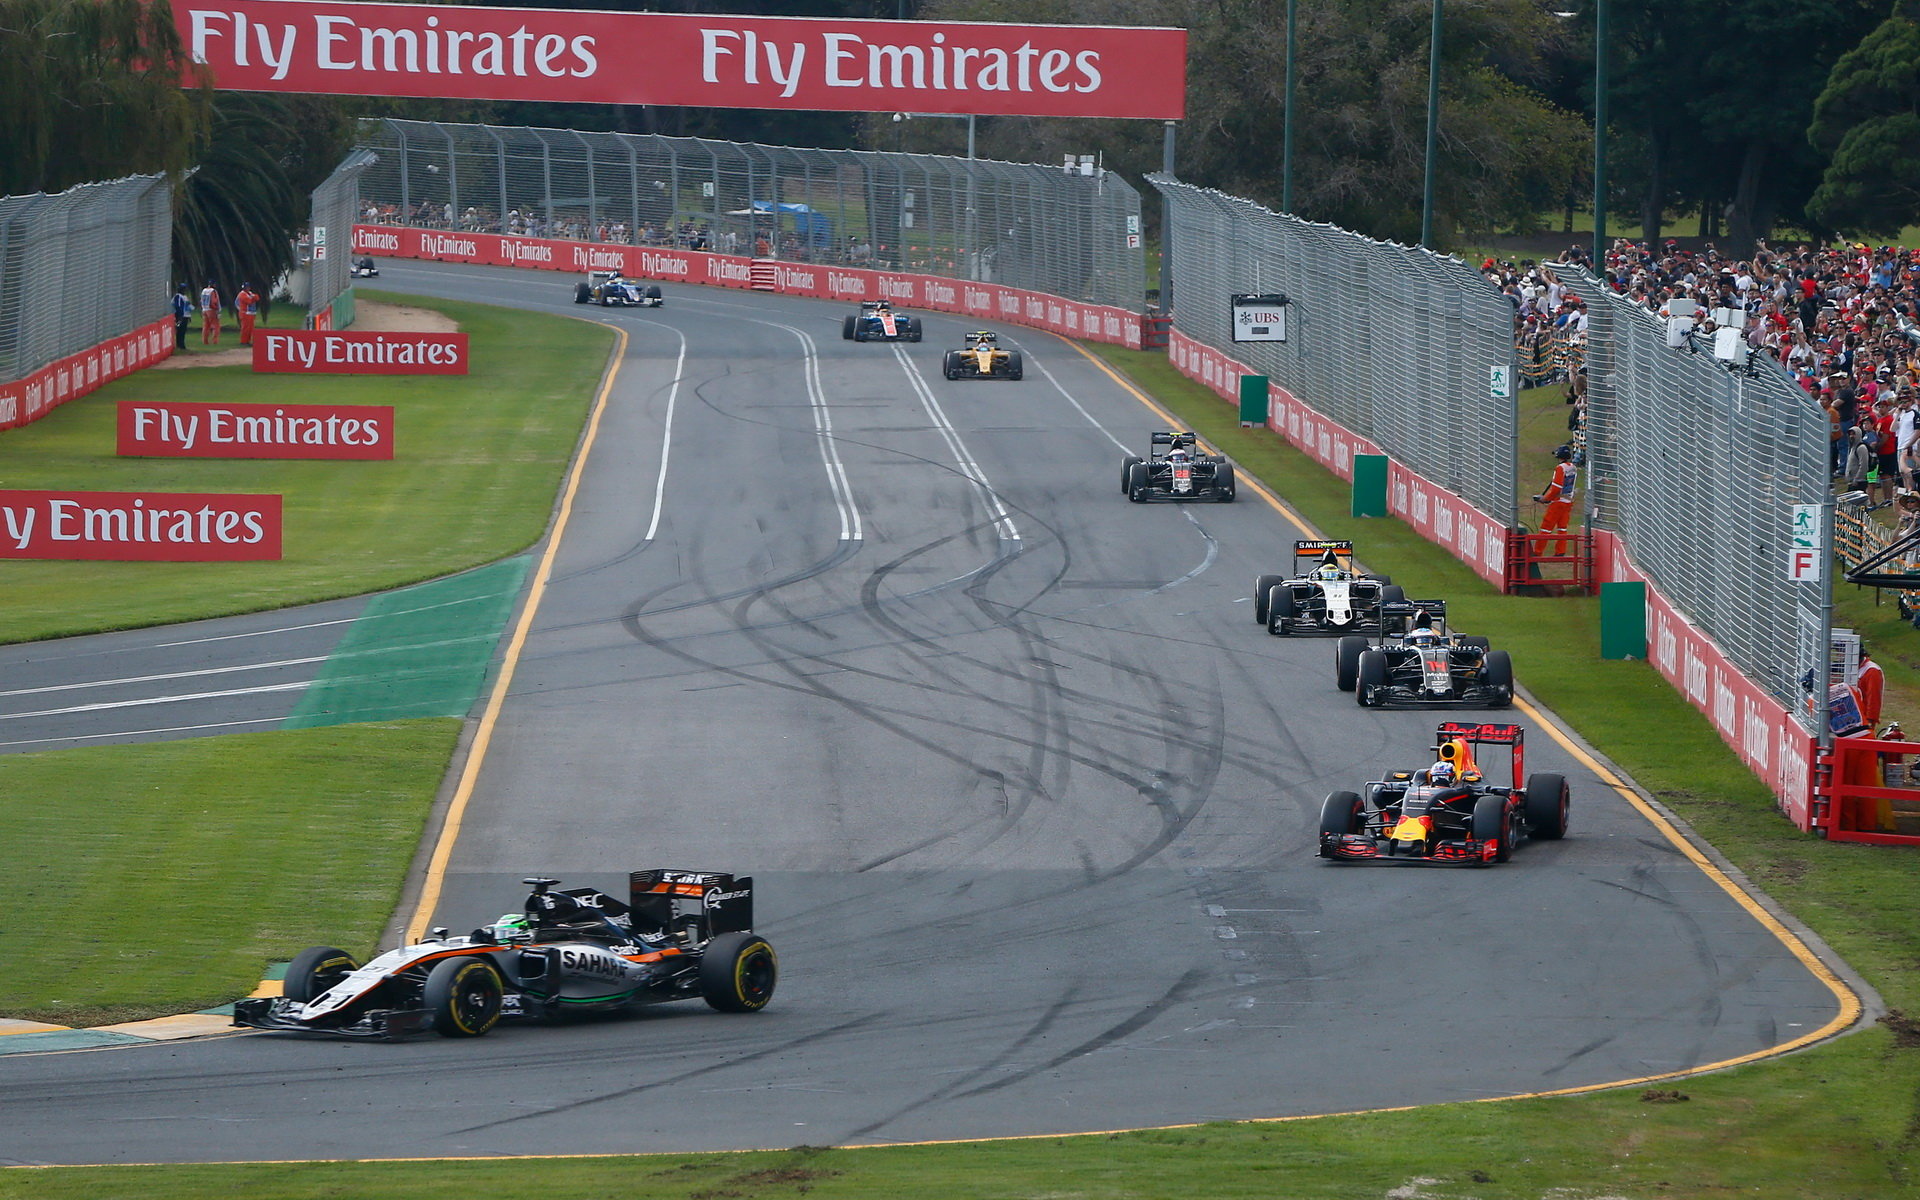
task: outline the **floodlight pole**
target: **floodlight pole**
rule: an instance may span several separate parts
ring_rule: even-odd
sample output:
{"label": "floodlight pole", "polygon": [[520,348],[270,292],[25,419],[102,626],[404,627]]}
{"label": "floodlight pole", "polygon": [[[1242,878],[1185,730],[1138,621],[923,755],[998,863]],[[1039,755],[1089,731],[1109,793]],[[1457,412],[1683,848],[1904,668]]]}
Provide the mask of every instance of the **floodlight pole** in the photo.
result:
{"label": "floodlight pole", "polygon": [[1443,0],[1432,0],[1433,5],[1428,100],[1429,107],[1426,134],[1426,156],[1420,245],[1430,247],[1432,240],[1432,233],[1439,108],[1439,80],[1443,15]]}
{"label": "floodlight pole", "polygon": [[1292,172],[1294,93],[1294,71],[1296,46],[1295,31],[1296,0],[1286,0],[1286,28],[1283,115],[1281,208],[1283,212],[1292,213]]}
{"label": "floodlight pole", "polygon": [[[1166,315],[1173,313],[1174,293],[1174,235],[1173,218],[1174,206],[1162,197],[1162,226],[1161,230],[1162,250],[1159,293],[1159,306],[1161,314]],[[1162,174],[1172,181],[1175,177],[1176,121],[1168,120],[1164,122]]]}
{"label": "floodlight pole", "polygon": [[1607,58],[1609,42],[1608,17],[1609,0],[1596,0],[1595,51],[1594,182],[1593,206],[1595,226],[1593,248],[1594,272],[1604,278],[1606,238],[1606,139],[1608,84]]}

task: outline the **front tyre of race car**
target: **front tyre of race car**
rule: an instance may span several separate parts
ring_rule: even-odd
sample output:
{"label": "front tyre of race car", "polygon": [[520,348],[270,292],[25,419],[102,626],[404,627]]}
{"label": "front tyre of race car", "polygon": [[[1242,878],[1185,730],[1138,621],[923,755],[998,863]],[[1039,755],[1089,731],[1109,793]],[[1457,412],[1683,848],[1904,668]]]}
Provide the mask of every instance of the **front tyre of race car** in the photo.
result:
{"label": "front tyre of race car", "polygon": [[586,304],[592,299],[591,290],[588,284],[582,282],[576,284],[574,295],[574,304]]}
{"label": "front tyre of race car", "polygon": [[1485,794],[1476,799],[1471,818],[1471,840],[1484,845],[1492,843],[1495,848],[1492,858],[1481,857],[1475,860],[1475,865],[1484,867],[1494,862],[1506,862],[1510,858],[1513,836],[1513,826],[1507,797],[1496,794]]}
{"label": "front tyre of race car", "polygon": [[423,992],[423,1006],[429,1011],[435,1031],[446,1037],[477,1037],[489,1032],[501,1017],[504,993],[504,980],[489,959],[477,956],[464,956],[444,960],[434,966],[427,978]]}
{"label": "front tyre of race car", "polygon": [[1268,603],[1271,590],[1285,579],[1276,573],[1258,576],[1254,588],[1254,612],[1256,623],[1265,626],[1268,618]]}
{"label": "front tyre of race car", "polygon": [[354,958],[338,948],[320,946],[307,949],[294,957],[288,967],[281,994],[290,1000],[306,1003],[318,997],[343,979],[360,965]]}
{"label": "front tyre of race car", "polygon": [[1267,625],[1269,633],[1275,635],[1286,635],[1290,633],[1291,624],[1298,616],[1298,607],[1291,589],[1283,583],[1270,589],[1268,604],[1268,618]]}
{"label": "front tyre of race car", "polygon": [[1528,776],[1524,808],[1530,835],[1545,840],[1558,840],[1564,837],[1568,827],[1570,804],[1570,792],[1564,777],[1558,774],[1540,773]]}
{"label": "front tyre of race car", "polygon": [[703,950],[699,967],[699,979],[703,997],[710,1007],[723,1012],[754,1012],[764,1008],[774,993],[778,972],[777,957],[769,942],[756,935],[734,931],[716,936]]}
{"label": "front tyre of race car", "polygon": [[1359,659],[1370,648],[1367,637],[1355,635],[1341,637],[1336,645],[1336,683],[1340,691],[1355,691]]}
{"label": "front tyre of race car", "polygon": [[1481,674],[1481,683],[1496,693],[1489,701],[1489,707],[1504,708],[1511,705],[1513,696],[1513,678],[1509,652],[1502,650],[1490,650],[1485,653]]}
{"label": "front tyre of race car", "polygon": [[1358,705],[1364,707],[1373,706],[1376,702],[1376,692],[1386,685],[1388,673],[1387,657],[1384,651],[1371,649],[1360,654],[1356,669],[1355,695]]}
{"label": "front tyre of race car", "polygon": [[843,340],[853,340],[855,335],[857,320],[857,316],[849,315],[843,319],[842,334]]}
{"label": "front tyre of race car", "polygon": [[1319,853],[1322,858],[1338,859],[1332,851],[1332,846],[1340,837],[1363,832],[1365,819],[1365,804],[1357,794],[1345,791],[1330,793],[1324,801],[1321,812]]}

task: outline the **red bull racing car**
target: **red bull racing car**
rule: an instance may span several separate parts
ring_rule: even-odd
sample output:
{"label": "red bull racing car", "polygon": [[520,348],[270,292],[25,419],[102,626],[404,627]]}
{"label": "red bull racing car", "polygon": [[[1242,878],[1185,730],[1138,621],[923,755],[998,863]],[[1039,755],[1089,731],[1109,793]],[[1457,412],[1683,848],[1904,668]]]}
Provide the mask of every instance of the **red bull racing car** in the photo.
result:
{"label": "red bull racing car", "polygon": [[[1483,867],[1508,861],[1515,846],[1525,839],[1557,840],[1566,836],[1571,794],[1563,775],[1547,773],[1524,774],[1524,731],[1519,725],[1446,722],[1437,727],[1434,764],[1420,770],[1399,770],[1364,785],[1364,792],[1338,791],[1327,796],[1322,806],[1318,856],[1336,861],[1385,858]],[[1511,763],[1510,783],[1497,785],[1486,779],[1475,756],[1479,746],[1506,746]]]}
{"label": "red bull racing car", "polygon": [[918,342],[922,341],[922,327],[919,318],[894,311],[888,301],[862,301],[859,313],[844,318],[842,333],[843,339],[862,342],[875,340]]}
{"label": "red bull racing car", "polygon": [[335,947],[312,947],[291,960],[280,997],[242,999],[234,1005],[234,1024],[257,1029],[387,1039],[430,1030],[449,1037],[478,1037],[506,1018],[549,1018],[696,998],[723,1012],[755,1012],[770,1002],[777,978],[777,957],[768,941],[752,933],[752,880],[721,873],[675,870],[631,872],[627,902],[590,888],[554,891],[555,879],[534,876],[524,907],[460,937],[436,928],[425,940],[382,954],[363,965]]}

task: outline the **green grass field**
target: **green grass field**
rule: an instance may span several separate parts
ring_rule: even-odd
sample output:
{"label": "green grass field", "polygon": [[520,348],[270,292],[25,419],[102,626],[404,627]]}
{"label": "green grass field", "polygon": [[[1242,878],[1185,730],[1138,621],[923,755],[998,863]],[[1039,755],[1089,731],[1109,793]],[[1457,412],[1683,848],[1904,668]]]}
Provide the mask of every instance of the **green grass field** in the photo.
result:
{"label": "green grass field", "polygon": [[[1898,1010],[1875,1028],[1771,1062],[1674,1082],[1578,1097],[1522,1100],[1274,1123],[1237,1123],[1125,1134],[851,1151],[805,1147],[755,1154],[430,1163],[341,1163],[0,1171],[0,1198],[135,1196],[148,1200],[239,1192],[297,1199],[515,1194],[721,1198],[1081,1198],[1396,1197],[1402,1200],[1581,1200],[1740,1196],[1768,1200],[1920,1197],[1920,1023],[1903,1014],[1920,1014],[1920,865],[1911,852],[1828,843],[1796,833],[1702,719],[1644,664],[1598,659],[1596,612],[1591,600],[1505,598],[1396,520],[1350,521],[1346,486],[1266,431],[1241,431],[1231,407],[1177,375],[1160,355],[1095,348],[1330,535],[1355,537],[1368,564],[1447,594],[1460,624],[1513,650],[1521,681],[1836,948]],[[421,811],[448,744],[434,738],[452,723],[408,722],[106,751],[76,751],[0,762],[0,789],[45,793],[33,812],[54,826],[38,836],[50,847],[92,819],[99,861],[136,869],[148,830],[186,830],[179,852],[204,865],[203,893],[249,885],[255,865],[232,861],[250,837],[238,814],[203,833],[160,796],[206,776],[196,753],[218,754],[218,775],[248,782],[221,793],[227,803],[298,813],[302,807],[363,803],[392,814],[397,826],[377,840],[405,845],[407,814]],[[373,796],[312,796],[286,804],[302,753],[355,753],[387,782]],[[39,894],[26,922],[0,923],[0,962],[14,963],[71,931],[73,903]],[[261,957],[283,956],[317,936],[290,912],[262,920],[224,976],[244,992]],[[398,884],[397,869],[387,888],[342,895],[369,938]],[[136,970],[137,948],[104,927],[89,952]],[[173,991],[157,970],[147,982],[184,1008],[222,990],[216,979]],[[140,938],[166,941],[169,904],[152,901]],[[329,863],[309,860],[311,895],[334,888]],[[315,735],[354,739],[328,744],[290,741]],[[361,851],[349,844],[330,853],[349,862]],[[104,794],[111,808],[81,805]]]}

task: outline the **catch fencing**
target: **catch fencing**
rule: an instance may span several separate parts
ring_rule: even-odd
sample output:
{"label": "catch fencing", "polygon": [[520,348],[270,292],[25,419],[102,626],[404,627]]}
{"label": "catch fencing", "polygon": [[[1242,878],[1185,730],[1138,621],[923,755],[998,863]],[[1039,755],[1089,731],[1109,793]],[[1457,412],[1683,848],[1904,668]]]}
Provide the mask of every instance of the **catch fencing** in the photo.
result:
{"label": "catch fencing", "polygon": [[[115,181],[80,185],[55,195],[40,194],[0,198],[0,429],[34,420],[49,408],[171,351],[171,338],[160,338],[170,323],[171,189],[165,176],[134,176]],[[108,349],[103,367],[99,350]]]}
{"label": "catch fencing", "polygon": [[1826,413],[1773,360],[1762,354],[1734,367],[1715,358],[1707,340],[1670,347],[1665,322],[1574,267],[1558,266],[1562,278],[1579,278],[1579,294],[1588,301],[1587,470],[1594,525],[1617,532],[1634,567],[1665,594],[1750,679],[1812,729],[1803,680],[1824,665],[1825,593],[1822,582],[1789,580],[1790,555],[1797,537],[1825,544],[1819,528],[1795,530],[1795,515],[1828,503],[1831,491]]}
{"label": "catch fencing", "polygon": [[352,229],[361,207],[358,184],[361,176],[375,161],[373,153],[356,149],[312,192],[311,222],[302,250],[309,272],[308,305],[310,328],[345,329],[354,319],[351,240]]}
{"label": "catch fencing", "polygon": [[[1454,259],[1298,219],[1237,197],[1151,175],[1164,200],[1174,277],[1174,328],[1179,334],[1233,356],[1311,409],[1357,435],[1432,484],[1456,494],[1502,527],[1516,523],[1514,309],[1476,270]],[[1233,294],[1285,294],[1289,340],[1233,343],[1229,300]],[[1506,395],[1495,395],[1491,386],[1494,368],[1504,372]]]}
{"label": "catch fencing", "polygon": [[360,178],[361,222],[481,234],[720,253],[805,264],[906,272],[981,282],[1137,312],[1145,295],[1139,193],[1114,174],[1067,172],[1058,167],[905,153],[790,148],[663,136],[384,120],[363,122],[361,145],[378,157]]}

